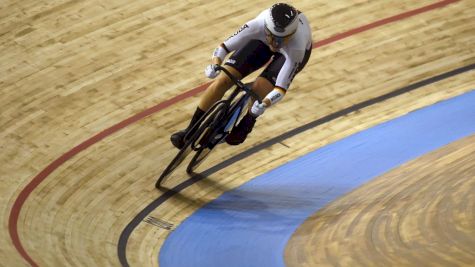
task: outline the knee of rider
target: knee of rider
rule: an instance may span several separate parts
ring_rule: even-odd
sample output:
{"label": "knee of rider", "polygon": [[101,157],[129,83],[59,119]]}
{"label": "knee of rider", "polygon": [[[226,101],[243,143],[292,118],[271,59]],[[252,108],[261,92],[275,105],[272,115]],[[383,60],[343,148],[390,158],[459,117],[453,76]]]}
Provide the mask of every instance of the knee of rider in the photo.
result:
{"label": "knee of rider", "polygon": [[254,83],[253,82],[252,90],[262,99],[269,93],[273,90],[273,85],[269,82],[266,79],[265,81],[261,79],[256,79]]}
{"label": "knee of rider", "polygon": [[215,89],[215,90],[220,92],[223,93],[227,91],[232,85],[232,81],[227,77],[220,76],[214,81],[217,83]]}

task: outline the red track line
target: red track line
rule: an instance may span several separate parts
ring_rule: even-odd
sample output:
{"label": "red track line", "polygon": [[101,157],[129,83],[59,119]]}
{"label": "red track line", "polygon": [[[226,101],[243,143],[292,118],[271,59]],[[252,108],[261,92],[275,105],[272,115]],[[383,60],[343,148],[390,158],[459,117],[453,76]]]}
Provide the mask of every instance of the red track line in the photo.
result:
{"label": "red track line", "polygon": [[26,200],[35,188],[48,176],[61,165],[74,156],[84,150],[108,136],[131,124],[136,122],[150,115],[166,108],[180,101],[195,95],[205,90],[209,83],[207,83],[193,89],[175,97],[165,101],[155,106],[133,116],[101,132],[77,146],[61,156],[50,164],[36,176],[33,179],[20,193],[15,201],[10,213],[9,222],[9,232],[13,243],[20,255],[32,266],[38,266],[26,251],[22,245],[18,234],[17,225],[18,220],[21,209]]}
{"label": "red track line", "polygon": [[443,1],[437,2],[436,3],[403,13],[390,17],[368,24],[336,35],[326,39],[317,42],[313,44],[313,48],[320,47],[337,41],[345,38],[349,36],[357,34],[374,28],[400,20],[413,16],[435,9],[440,8],[452,3],[456,2],[461,0],[447,0]]}
{"label": "red track line", "polygon": [[[210,83],[206,83],[175,97],[165,101],[155,106],[141,112],[101,132],[80,144],[61,156],[50,164],[37,175],[30,182],[20,193],[11,209],[9,220],[9,231],[12,242],[19,253],[31,266],[39,266],[29,255],[24,248],[20,240],[17,227],[20,212],[26,200],[37,186],[48,177],[51,173],[68,160],[79,153],[108,136],[148,116],[166,108],[180,101],[195,95],[205,90]],[[444,0],[433,4],[374,22],[348,31],[317,42],[313,44],[313,48],[317,48],[365,31],[393,22],[423,13],[434,9],[443,7],[461,0]]]}

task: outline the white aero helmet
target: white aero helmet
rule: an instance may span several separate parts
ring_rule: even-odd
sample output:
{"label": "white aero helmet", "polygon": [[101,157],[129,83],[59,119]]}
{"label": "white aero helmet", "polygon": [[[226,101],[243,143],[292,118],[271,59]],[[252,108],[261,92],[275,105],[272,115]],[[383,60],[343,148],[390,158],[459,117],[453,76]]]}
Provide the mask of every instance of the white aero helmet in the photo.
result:
{"label": "white aero helmet", "polygon": [[272,6],[267,14],[265,18],[265,26],[267,31],[274,36],[278,38],[284,38],[289,36],[295,33],[297,29],[298,25],[298,11],[293,7],[287,4],[283,3],[277,3]]}

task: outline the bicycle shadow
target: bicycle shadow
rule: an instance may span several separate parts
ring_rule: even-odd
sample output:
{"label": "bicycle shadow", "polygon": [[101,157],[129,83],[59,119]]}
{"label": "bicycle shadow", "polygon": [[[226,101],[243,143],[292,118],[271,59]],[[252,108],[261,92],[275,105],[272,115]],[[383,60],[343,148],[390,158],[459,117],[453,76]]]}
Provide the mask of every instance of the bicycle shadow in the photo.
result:
{"label": "bicycle shadow", "polygon": [[192,172],[191,177],[177,185],[170,188],[166,186],[162,185],[158,189],[164,195],[176,197],[178,200],[187,202],[196,203],[201,206],[210,201],[200,200],[184,193],[183,194],[183,190],[199,182],[201,187],[208,188],[212,188],[213,191],[219,191],[220,194],[234,189],[225,185],[221,183],[217,180],[209,179],[211,174],[207,175],[205,172],[197,173]]}

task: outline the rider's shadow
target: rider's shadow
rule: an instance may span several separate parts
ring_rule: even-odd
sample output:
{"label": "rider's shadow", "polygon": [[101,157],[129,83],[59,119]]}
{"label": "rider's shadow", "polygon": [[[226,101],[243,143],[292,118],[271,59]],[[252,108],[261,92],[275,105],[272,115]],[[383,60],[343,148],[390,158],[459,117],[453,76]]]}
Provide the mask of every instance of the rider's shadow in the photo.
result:
{"label": "rider's shadow", "polygon": [[[184,201],[194,203],[199,209],[196,214],[207,219],[199,220],[199,223],[212,225],[223,230],[230,228],[252,228],[256,230],[267,232],[277,232],[290,227],[294,227],[295,224],[315,212],[315,206],[324,206],[329,202],[328,193],[323,191],[331,190],[331,188],[321,189],[321,194],[308,194],[308,187],[304,186],[296,188],[290,188],[287,186],[266,184],[265,186],[251,187],[245,185],[237,188],[229,188],[204,176],[195,176],[191,177],[189,182],[195,183],[199,181],[204,186],[219,188],[224,193],[210,202],[194,199],[190,196],[176,192],[177,197]],[[319,216],[331,217],[335,216],[334,212],[330,211]]]}
{"label": "rider's shadow", "polygon": [[211,178],[205,174],[199,173],[192,173],[190,178],[171,188],[169,188],[163,185],[158,189],[164,194],[162,195],[167,195],[167,198],[172,197],[177,198],[177,200],[189,203],[193,203],[197,206],[202,206],[209,202],[195,198],[192,196],[182,193],[182,191],[190,186],[195,184],[199,182],[201,187],[208,188],[214,188],[212,189],[223,193],[234,189],[223,184],[218,181],[212,179],[208,179]]}
{"label": "rider's shadow", "polygon": [[[296,221],[301,222],[302,218],[306,218],[316,211],[315,207],[322,207],[327,205],[331,201],[338,190],[337,186],[330,187],[324,186],[318,189],[310,188],[306,185],[275,184],[277,185],[268,184],[261,186],[249,186],[245,184],[236,188],[229,187],[219,181],[219,179],[210,179],[216,168],[215,167],[198,174],[194,173],[192,177],[171,189],[167,189],[168,194],[172,194],[180,200],[191,203],[200,209],[196,212],[202,214],[207,218],[199,223],[209,224],[221,228],[247,228],[252,227],[261,231],[270,232],[278,231],[295,225]],[[218,197],[210,202],[205,199],[195,199],[192,195],[180,193],[186,188],[198,182],[200,187],[213,188],[223,193]],[[338,214],[330,210],[318,216],[331,217],[338,217]]]}

